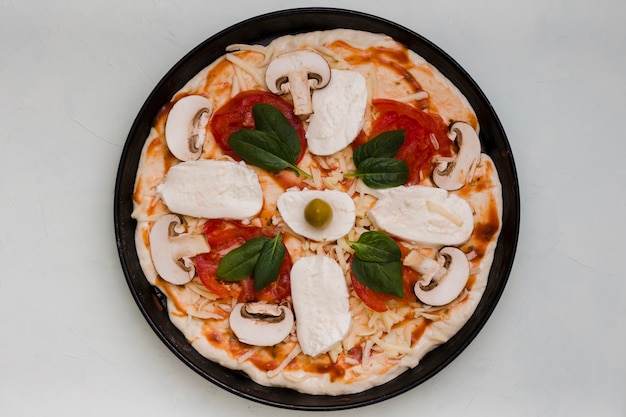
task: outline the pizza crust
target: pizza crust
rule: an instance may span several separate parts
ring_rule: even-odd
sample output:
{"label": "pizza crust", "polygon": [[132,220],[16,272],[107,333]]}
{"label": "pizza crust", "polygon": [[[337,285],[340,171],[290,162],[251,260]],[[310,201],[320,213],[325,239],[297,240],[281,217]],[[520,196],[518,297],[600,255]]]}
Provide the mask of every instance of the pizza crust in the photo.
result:
{"label": "pizza crust", "polygon": [[[224,367],[243,371],[253,380],[262,385],[290,388],[303,393],[319,395],[341,395],[361,392],[389,381],[418,364],[425,354],[450,339],[471,317],[485,290],[497,243],[502,215],[502,192],[495,165],[487,155],[483,155],[474,175],[475,182],[454,193],[469,201],[477,219],[490,222],[494,228],[486,242],[475,233],[465,245],[466,252],[477,251],[478,256],[471,260],[472,276],[468,288],[453,302],[441,308],[427,307],[416,301],[407,305],[398,305],[383,313],[373,312],[350,290],[350,303],[353,320],[351,329],[342,343],[321,358],[310,358],[300,352],[295,331],[273,352],[279,358],[263,369],[264,348],[248,346],[238,342],[228,327],[228,315],[236,301],[220,300],[203,287],[197,278],[182,287],[169,284],[158,276],[150,255],[149,232],[153,222],[169,211],[155,192],[170,167],[179,162],[168,153],[163,134],[165,117],[160,115],[146,140],[141,156],[135,185],[133,218],[137,220],[135,240],[139,261],[147,280],[166,294],[168,314],[172,322],[199,353]],[[428,111],[439,113],[445,121],[464,120],[478,130],[476,114],[460,91],[436,69],[422,58],[385,35],[344,29],[280,37],[267,46],[234,45],[230,52],[197,74],[171,100],[193,93],[206,95],[217,109],[239,92],[249,89],[265,89],[260,80],[265,67],[272,57],[291,50],[314,49],[328,58],[332,67],[353,69],[364,75],[368,81],[369,98],[389,98],[400,100],[415,93],[386,70],[378,68],[370,62],[348,64],[344,56],[349,51],[382,48],[407,53],[411,62],[406,68],[427,94],[427,100],[418,101]],[[376,202],[373,196],[357,194],[356,189],[345,189],[331,177],[320,178],[319,163],[351,170],[351,152],[343,151],[322,160],[307,154],[300,164],[311,168],[314,173],[311,185],[338,188],[353,195],[361,214],[349,239],[355,240],[360,232],[373,226],[365,214],[368,206]],[[284,239],[292,260],[311,254],[322,254],[335,257],[346,272],[346,283],[350,289],[349,268],[350,247],[342,239],[330,248],[291,236]],[[276,197],[285,190],[262,170],[254,168],[258,174],[266,196],[263,212],[274,213]],[[217,159],[225,158],[209,131],[202,157]],[[184,217],[189,231],[201,234],[203,219]],[[362,354],[359,361],[346,354],[359,343]],[[328,366],[338,372],[320,372],[312,370],[318,365]],[[280,222],[275,216],[264,221]],[[433,186],[427,178],[422,184]],[[364,130],[368,129],[367,114]]]}

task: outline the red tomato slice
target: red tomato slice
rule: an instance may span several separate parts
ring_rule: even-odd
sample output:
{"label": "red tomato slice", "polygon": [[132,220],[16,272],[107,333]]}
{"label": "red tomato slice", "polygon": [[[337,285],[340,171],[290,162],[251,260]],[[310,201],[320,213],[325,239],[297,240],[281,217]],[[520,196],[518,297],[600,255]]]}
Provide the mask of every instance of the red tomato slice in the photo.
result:
{"label": "red tomato slice", "polygon": [[232,150],[227,142],[231,134],[242,129],[255,129],[252,107],[256,104],[262,103],[269,104],[277,108],[281,111],[288,121],[296,130],[300,140],[301,150],[300,154],[296,162],[302,157],[307,145],[302,121],[293,113],[293,106],[281,98],[271,93],[263,91],[248,90],[241,93],[236,96],[216,111],[211,120],[210,125],[213,135],[217,143],[225,153],[237,159],[240,159]]}
{"label": "red tomato slice", "polygon": [[286,255],[281,266],[277,280],[271,283],[261,290],[256,292],[256,299],[261,301],[272,302],[279,302],[287,297],[291,294],[290,285],[290,275],[292,264],[290,257]]}
{"label": "red tomato slice", "polygon": [[250,302],[254,301],[256,296],[256,292],[254,288],[254,282],[252,277],[239,281],[241,287],[241,291],[236,297],[239,302]]}
{"label": "red tomato slice", "polygon": [[373,122],[370,139],[381,133],[392,130],[406,130],[405,141],[396,157],[406,162],[409,167],[409,178],[407,185],[419,184],[420,180],[429,176],[435,166],[432,162],[434,155],[447,156],[452,156],[452,142],[448,137],[448,129],[440,115],[423,112],[413,107],[408,104],[385,99],[373,100],[374,113],[378,115]]}
{"label": "red tomato slice", "polygon": [[209,219],[204,226],[203,231],[211,248],[211,252],[219,252],[222,256],[232,249],[236,247],[240,246],[248,240],[254,237],[263,236],[273,237],[275,234],[274,230],[261,228],[254,226],[244,226],[236,223],[221,219]]}
{"label": "red tomato slice", "polygon": [[287,255],[283,262],[278,279],[260,291],[255,291],[252,277],[233,284],[217,279],[216,272],[221,260],[229,251],[242,245],[248,240],[260,236],[274,237],[276,233],[272,228],[261,228],[253,226],[246,226],[220,219],[206,221],[203,231],[211,248],[211,253],[196,255],[196,265],[198,274],[201,281],[206,288],[221,298],[225,298],[229,296],[236,298],[241,302],[258,301],[279,302],[290,294],[290,286],[289,273],[291,269],[291,260]]}
{"label": "red tomato slice", "polygon": [[378,312],[383,312],[388,310],[386,303],[389,300],[393,298],[393,296],[375,291],[371,289],[363,284],[351,273],[351,279],[353,288],[358,298],[362,300],[365,305],[371,309]]}
{"label": "red tomato slice", "polygon": [[229,296],[231,288],[216,278],[216,271],[221,257],[218,257],[216,253],[212,252],[204,254],[200,254],[195,257],[196,269],[200,280],[207,289],[221,298],[225,298]]}
{"label": "red tomato slice", "polygon": [[241,287],[241,291],[236,297],[239,302],[264,301],[278,303],[290,295],[290,273],[292,265],[289,256],[285,256],[277,280],[269,284],[260,291],[256,291],[254,287],[254,281],[252,277],[239,281]]}
{"label": "red tomato slice", "polygon": [[419,278],[419,274],[414,270],[408,267],[403,266],[403,281],[404,297],[397,299],[403,302],[413,302],[417,299],[414,293],[414,288],[415,284]]}

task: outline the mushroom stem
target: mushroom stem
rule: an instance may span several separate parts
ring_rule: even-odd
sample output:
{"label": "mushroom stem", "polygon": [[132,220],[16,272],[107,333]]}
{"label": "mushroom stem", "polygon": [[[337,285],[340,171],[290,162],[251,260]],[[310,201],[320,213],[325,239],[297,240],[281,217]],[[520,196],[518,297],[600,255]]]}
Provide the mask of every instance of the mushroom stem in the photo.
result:
{"label": "mushroom stem", "polygon": [[169,240],[172,251],[172,258],[177,259],[181,259],[185,261],[199,253],[198,251],[206,249],[208,252],[208,245],[204,237],[200,235],[182,234],[177,235],[172,235]]}
{"label": "mushroom stem", "polygon": [[442,161],[439,165],[433,172],[433,182],[439,187],[450,191],[457,190],[463,187],[467,182],[471,181],[470,174],[478,163],[480,159],[481,148],[480,141],[476,132],[472,126],[464,122],[455,122],[450,129],[451,139],[457,142],[460,151],[452,161]]}
{"label": "mushroom stem", "polygon": [[185,232],[185,228],[180,217],[173,214],[165,214],[154,223],[150,232],[150,243],[154,267],[161,278],[173,284],[182,285],[190,281],[195,276],[195,267],[191,258],[201,253],[206,253],[211,250],[203,235],[193,235]]}
{"label": "mushroom stem", "polygon": [[265,77],[266,85],[272,93],[281,95],[291,93],[295,115],[302,117],[310,115],[313,111],[311,100],[311,89],[323,88],[328,84],[331,75],[330,66],[320,54],[312,51],[303,50],[287,53],[277,57],[271,61],[267,68]]}
{"label": "mushroom stem", "polygon": [[281,86],[281,91],[289,90],[291,93],[294,106],[294,114],[299,115],[310,115],[313,111],[312,106],[311,89],[309,82],[308,73],[300,71],[295,71],[288,74],[289,82]]}

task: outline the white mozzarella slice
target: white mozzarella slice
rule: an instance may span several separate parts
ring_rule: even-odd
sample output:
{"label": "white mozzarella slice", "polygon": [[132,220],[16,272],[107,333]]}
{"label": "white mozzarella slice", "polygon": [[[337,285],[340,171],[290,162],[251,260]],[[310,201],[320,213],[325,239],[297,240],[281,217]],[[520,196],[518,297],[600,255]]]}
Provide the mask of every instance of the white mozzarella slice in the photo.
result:
{"label": "white mozzarella slice", "polygon": [[[296,233],[307,238],[317,241],[334,241],[348,234],[354,225],[356,218],[356,211],[354,201],[344,192],[333,190],[293,190],[281,194],[277,201],[277,207],[283,219],[290,228]],[[308,223],[305,217],[305,208],[310,201],[318,198],[329,204],[332,210],[332,219],[324,228],[317,228]]]}
{"label": "white mozzarella slice", "polygon": [[309,124],[306,134],[309,151],[316,155],[330,155],[346,147],[355,139],[362,127],[367,103],[367,89],[365,78],[359,73],[355,71],[332,69],[331,74],[331,80],[325,88],[314,91],[312,97],[313,113],[309,119]]}
{"label": "white mozzarella slice", "polygon": [[392,235],[417,244],[433,246],[446,245],[458,245],[467,241],[473,232],[474,225],[473,212],[469,204],[463,199],[442,189],[417,185],[415,186],[404,186],[378,190],[372,190],[371,194],[379,198],[373,208],[369,210],[368,216],[379,228]]}
{"label": "white mozzarella slice", "polygon": [[317,255],[302,258],[295,262],[291,271],[291,292],[296,321],[296,331],[301,348],[304,353],[314,357],[329,350],[344,339],[351,325],[351,317],[348,298],[348,291],[343,271],[337,262],[325,256]]}
{"label": "white mozzarella slice", "polygon": [[245,165],[231,161],[205,160],[183,162],[170,168],[163,183],[157,187],[157,191],[168,208],[175,213],[202,218],[218,218],[245,219],[254,216],[261,210],[263,202],[263,193],[257,174]]}

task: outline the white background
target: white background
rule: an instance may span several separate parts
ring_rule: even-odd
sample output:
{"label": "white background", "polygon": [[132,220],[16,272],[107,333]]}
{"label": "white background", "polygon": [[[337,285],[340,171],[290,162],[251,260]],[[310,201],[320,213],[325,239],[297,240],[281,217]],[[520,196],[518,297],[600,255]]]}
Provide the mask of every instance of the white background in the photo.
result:
{"label": "white background", "polygon": [[517,163],[522,199],[522,220],[517,256],[508,285],[491,319],[472,344],[445,370],[410,392],[376,405],[328,414],[343,416],[626,416],[626,276],[623,265],[626,254],[626,181],[624,117],[626,108],[626,3],[620,0],[454,1],[253,1],[188,1],[128,0],[94,2],[67,0],[56,1],[0,0],[0,333],[0,416],[292,416],[312,413],[276,409],[239,398],[202,379],[170,353],[145,322],[128,289],[118,260],[113,227],[113,194],[117,165],[132,121],[152,89],[169,68],[196,45],[218,31],[255,15],[291,7],[330,6],[354,9],[386,18],[414,30],[444,49],[468,71],[489,98],[505,127]]}

